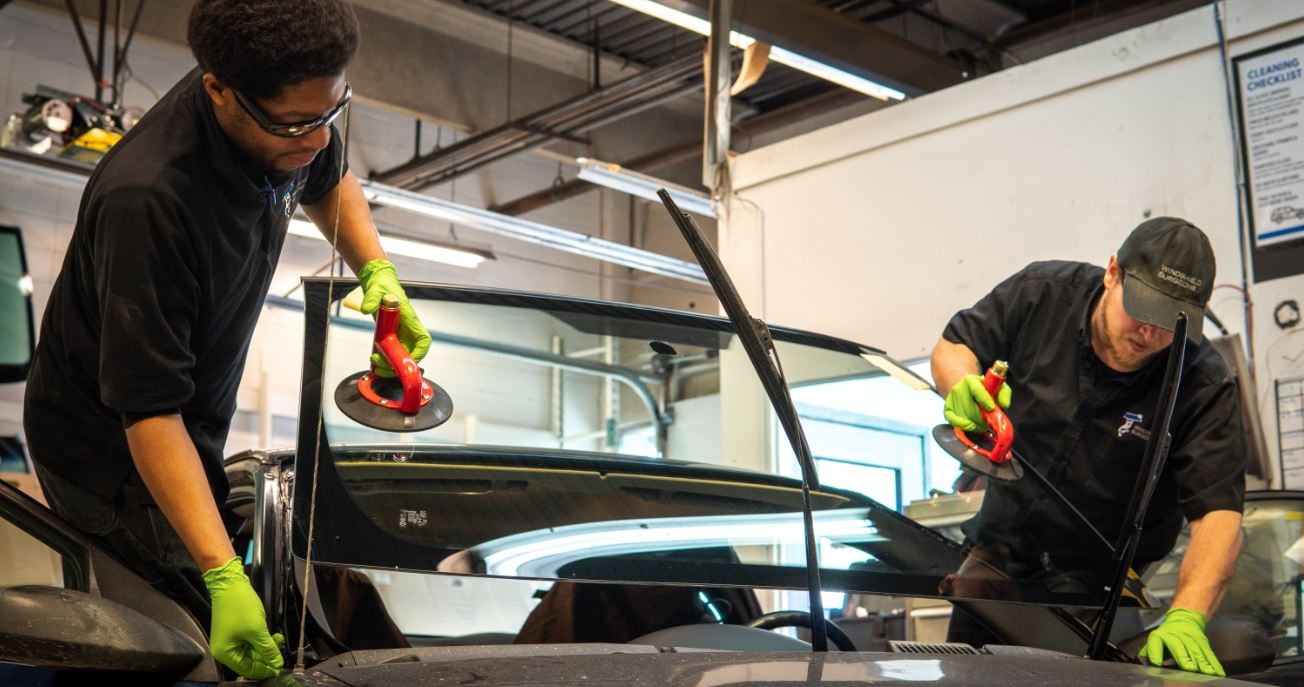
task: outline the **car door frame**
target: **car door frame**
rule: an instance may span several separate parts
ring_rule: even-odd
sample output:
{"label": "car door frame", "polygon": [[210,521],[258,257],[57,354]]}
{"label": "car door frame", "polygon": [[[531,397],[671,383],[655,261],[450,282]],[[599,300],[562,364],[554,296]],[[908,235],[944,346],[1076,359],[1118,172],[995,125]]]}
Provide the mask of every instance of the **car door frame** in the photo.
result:
{"label": "car door frame", "polygon": [[[0,518],[59,554],[63,562],[65,582],[61,588],[109,600],[130,608],[187,637],[206,649],[208,644],[206,632],[182,605],[155,589],[145,580],[84,534],[77,530],[50,509],[16,487],[0,480]],[[221,673],[211,655],[206,653],[206,658],[194,667],[181,681],[192,683],[216,683],[221,680]]]}

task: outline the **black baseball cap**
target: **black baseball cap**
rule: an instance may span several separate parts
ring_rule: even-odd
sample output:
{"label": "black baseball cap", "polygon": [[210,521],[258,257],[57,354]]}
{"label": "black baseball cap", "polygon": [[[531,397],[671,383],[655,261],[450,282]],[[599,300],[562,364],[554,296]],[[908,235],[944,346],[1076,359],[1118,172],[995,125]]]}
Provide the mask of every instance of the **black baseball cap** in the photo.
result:
{"label": "black baseball cap", "polygon": [[1171,331],[1175,328],[1178,313],[1184,311],[1188,317],[1188,339],[1196,343],[1201,341],[1205,307],[1211,297],[1216,271],[1214,252],[1207,237],[1200,229],[1183,219],[1168,217],[1158,217],[1143,222],[1131,232],[1117,252],[1117,261],[1123,273],[1123,306],[1128,315],[1139,321]]}

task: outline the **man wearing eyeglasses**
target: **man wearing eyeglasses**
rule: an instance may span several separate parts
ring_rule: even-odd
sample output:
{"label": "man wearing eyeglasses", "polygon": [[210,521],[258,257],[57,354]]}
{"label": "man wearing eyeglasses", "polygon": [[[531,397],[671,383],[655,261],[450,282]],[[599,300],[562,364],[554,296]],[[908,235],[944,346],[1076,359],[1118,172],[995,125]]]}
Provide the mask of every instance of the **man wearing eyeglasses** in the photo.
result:
{"label": "man wearing eyeglasses", "polygon": [[357,273],[372,309],[387,292],[397,294],[404,305],[399,337],[418,360],[429,346],[429,335],[412,310],[382,249],[360,186],[344,162],[341,137],[332,124],[346,115],[351,93],[344,71],[357,48],[358,30],[353,11],[341,0],[199,0],[189,18],[188,39],[199,66],[175,85],[100,162],[86,187],[64,264],[50,296],[28,385],[24,415],[26,436],[49,502],[60,515],[105,545],[157,587],[186,604],[209,629],[213,657],[245,678],[271,678],[282,668],[281,638],[270,635],[262,606],[233,547],[217,507],[229,491],[221,460],[249,343],[296,206],[303,209]]}

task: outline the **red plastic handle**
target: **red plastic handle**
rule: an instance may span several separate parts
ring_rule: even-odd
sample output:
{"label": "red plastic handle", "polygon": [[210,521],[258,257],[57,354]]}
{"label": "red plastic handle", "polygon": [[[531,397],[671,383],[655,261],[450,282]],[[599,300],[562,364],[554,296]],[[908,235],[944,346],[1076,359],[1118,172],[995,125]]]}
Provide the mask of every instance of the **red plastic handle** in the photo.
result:
{"label": "red plastic handle", "polygon": [[[989,429],[988,435],[994,443],[990,450],[976,446],[965,434],[962,430],[955,429],[957,437],[971,449],[997,463],[1007,462],[1011,459],[1010,452],[1014,439],[1014,427],[998,403],[991,411],[979,408]],[[984,387],[995,401],[1001,386],[1005,381],[1005,375],[997,373],[997,364],[988,369],[983,378]],[[999,366],[1005,368],[1004,363]]]}
{"label": "red plastic handle", "polygon": [[374,349],[384,357],[396,374],[403,389],[403,399],[400,407],[401,413],[414,414],[420,410],[422,398],[422,378],[420,369],[400,341],[397,334],[400,315],[400,307],[396,305],[390,308],[383,302],[378,311],[376,328],[374,338]]}

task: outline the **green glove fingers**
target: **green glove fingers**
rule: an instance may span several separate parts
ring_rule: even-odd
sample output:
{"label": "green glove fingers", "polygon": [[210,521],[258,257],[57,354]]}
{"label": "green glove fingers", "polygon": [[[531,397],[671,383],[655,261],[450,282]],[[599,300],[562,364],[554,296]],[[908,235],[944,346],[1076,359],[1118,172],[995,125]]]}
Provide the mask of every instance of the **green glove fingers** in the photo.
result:
{"label": "green glove fingers", "polygon": [[429,332],[420,320],[405,296],[404,296],[401,303],[399,336],[400,340],[409,351],[415,361],[420,361],[426,356],[431,344],[431,337]]}
{"label": "green glove fingers", "polygon": [[[1012,398],[1012,391],[1008,383],[1003,382],[997,393],[997,401],[1002,409],[1009,409]],[[986,391],[985,386],[982,390]]]}
{"label": "green glove fingers", "polygon": [[[384,295],[392,293],[398,296],[400,301],[400,312],[398,338],[415,361],[420,361],[426,356],[431,344],[431,336],[415,312],[398,280],[395,266],[387,260],[378,259],[367,262],[357,274],[364,293],[361,310],[364,314],[373,314],[378,310]],[[395,376],[389,364],[379,353],[372,353],[371,361],[378,375],[388,377]]]}
{"label": "green glove fingers", "polygon": [[1009,408],[1012,393],[1008,384],[1003,383],[997,394],[997,398],[993,399],[982,383],[982,376],[975,374],[965,376],[955,384],[947,396],[944,407],[944,416],[951,425],[965,431],[974,432],[985,430],[987,426],[981,410],[992,411],[998,404],[1003,408]]}
{"label": "green glove fingers", "polygon": [[1225,677],[1225,672],[1212,650],[1205,632],[1206,622],[1203,614],[1188,609],[1174,608],[1168,612],[1160,626],[1150,633],[1146,647],[1138,654],[1142,658],[1148,660],[1154,665],[1162,665],[1165,649],[1182,670]]}
{"label": "green glove fingers", "polygon": [[233,557],[223,565],[204,572],[203,577],[212,601],[212,619],[209,640],[209,648],[215,660],[233,670],[242,677],[261,680],[277,676],[284,664],[279,646],[284,640],[282,635],[271,635],[268,630],[263,606],[244,572],[241,558]]}

